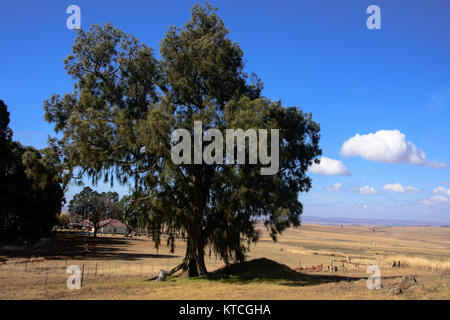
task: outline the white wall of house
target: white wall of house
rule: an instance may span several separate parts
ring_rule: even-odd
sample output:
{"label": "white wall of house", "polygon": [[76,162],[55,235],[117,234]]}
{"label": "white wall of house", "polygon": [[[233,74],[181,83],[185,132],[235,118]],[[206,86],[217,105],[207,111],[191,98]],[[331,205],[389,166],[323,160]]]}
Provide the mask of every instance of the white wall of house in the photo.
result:
{"label": "white wall of house", "polygon": [[101,228],[100,230],[101,233],[110,234],[125,234],[126,232],[126,226],[112,226],[108,225],[106,226]]}

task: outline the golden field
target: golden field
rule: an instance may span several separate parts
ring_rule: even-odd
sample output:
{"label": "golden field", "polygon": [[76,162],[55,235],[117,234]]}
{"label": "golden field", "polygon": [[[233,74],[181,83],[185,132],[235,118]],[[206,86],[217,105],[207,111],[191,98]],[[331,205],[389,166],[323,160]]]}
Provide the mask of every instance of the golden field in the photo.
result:
{"label": "golden field", "polygon": [[[134,237],[128,240],[121,236],[101,236],[97,239],[68,232],[59,233],[56,237],[48,239],[32,250],[12,247],[0,248],[0,299],[450,299],[450,227],[388,227],[303,225],[298,228],[292,228],[284,232],[277,242],[273,242],[264,231],[259,242],[251,247],[245,267],[245,276],[215,277],[211,280],[201,279],[188,279],[183,275],[170,278],[164,282],[148,281],[162,269],[168,270],[181,262],[185,249],[185,242],[179,240],[174,255],[164,246],[156,250],[152,241],[144,237]],[[67,277],[66,270],[69,265],[77,265],[84,270],[82,289],[69,290],[66,285]],[[366,271],[369,265],[381,266],[381,290],[368,290],[366,283],[369,275]],[[212,255],[207,257],[207,267],[210,272],[222,267],[224,263]],[[416,281],[399,292],[395,290],[401,284],[402,276],[415,276]],[[327,270],[331,262],[337,268],[336,272]],[[392,267],[393,260],[401,262],[401,267]],[[310,268],[321,264],[323,268],[319,271]]]}

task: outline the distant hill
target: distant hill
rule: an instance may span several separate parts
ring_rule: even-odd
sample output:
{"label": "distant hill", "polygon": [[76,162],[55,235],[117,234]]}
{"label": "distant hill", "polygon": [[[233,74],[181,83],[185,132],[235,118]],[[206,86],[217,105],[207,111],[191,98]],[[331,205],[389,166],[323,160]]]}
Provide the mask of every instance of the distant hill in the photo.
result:
{"label": "distant hill", "polygon": [[394,226],[449,226],[449,223],[432,221],[405,220],[387,219],[377,219],[363,218],[329,217],[303,216],[301,218],[302,223],[309,224],[334,225],[371,225]]}

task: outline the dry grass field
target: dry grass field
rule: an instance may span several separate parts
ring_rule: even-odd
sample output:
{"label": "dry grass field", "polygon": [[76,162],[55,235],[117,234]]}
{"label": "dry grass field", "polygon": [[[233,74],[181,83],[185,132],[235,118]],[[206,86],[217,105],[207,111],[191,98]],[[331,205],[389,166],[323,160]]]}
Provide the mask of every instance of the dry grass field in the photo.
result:
{"label": "dry grass field", "polygon": [[[39,246],[28,250],[11,247],[0,248],[0,299],[450,299],[450,227],[389,227],[304,225],[298,228],[286,230],[277,242],[273,243],[264,231],[258,244],[252,246],[248,256],[248,261],[238,273],[224,276],[220,272],[215,272],[212,280],[198,279],[187,279],[184,275],[173,277],[162,283],[146,280],[162,269],[167,270],[177,265],[182,259],[186,244],[179,240],[174,255],[164,246],[157,251],[151,241],[143,237],[135,237],[127,240],[121,236],[101,236],[97,239],[87,236],[64,232],[51,239],[43,240]],[[84,270],[83,283],[81,290],[68,290],[66,284],[67,277],[66,268],[71,265],[77,265]],[[381,269],[381,290],[369,290],[366,284],[369,274],[365,272],[369,265],[378,265]],[[207,260],[208,271],[218,270],[224,263],[212,255]],[[416,282],[405,285],[401,277],[415,275]],[[320,272],[309,267],[321,264],[323,268]],[[391,267],[393,260],[402,262],[400,267]],[[331,262],[337,271],[327,270]]]}

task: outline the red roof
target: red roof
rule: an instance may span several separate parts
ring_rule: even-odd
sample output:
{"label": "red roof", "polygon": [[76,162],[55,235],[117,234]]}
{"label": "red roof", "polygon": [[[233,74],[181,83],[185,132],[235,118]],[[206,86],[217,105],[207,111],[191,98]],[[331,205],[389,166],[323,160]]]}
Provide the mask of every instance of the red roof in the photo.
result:
{"label": "red roof", "polygon": [[[126,227],[126,225],[120,221],[116,219],[105,219],[107,220],[103,220],[98,223],[99,227],[109,226],[116,227]],[[92,222],[88,220],[84,220],[83,219],[82,224],[87,227],[92,227],[94,226]]]}
{"label": "red roof", "polygon": [[86,227],[93,227],[93,223],[90,221],[86,219],[82,221],[81,224]]}
{"label": "red roof", "polygon": [[104,226],[121,227],[126,227],[126,225],[120,221],[116,219],[107,219],[100,222],[99,221],[99,225],[102,227]]}

